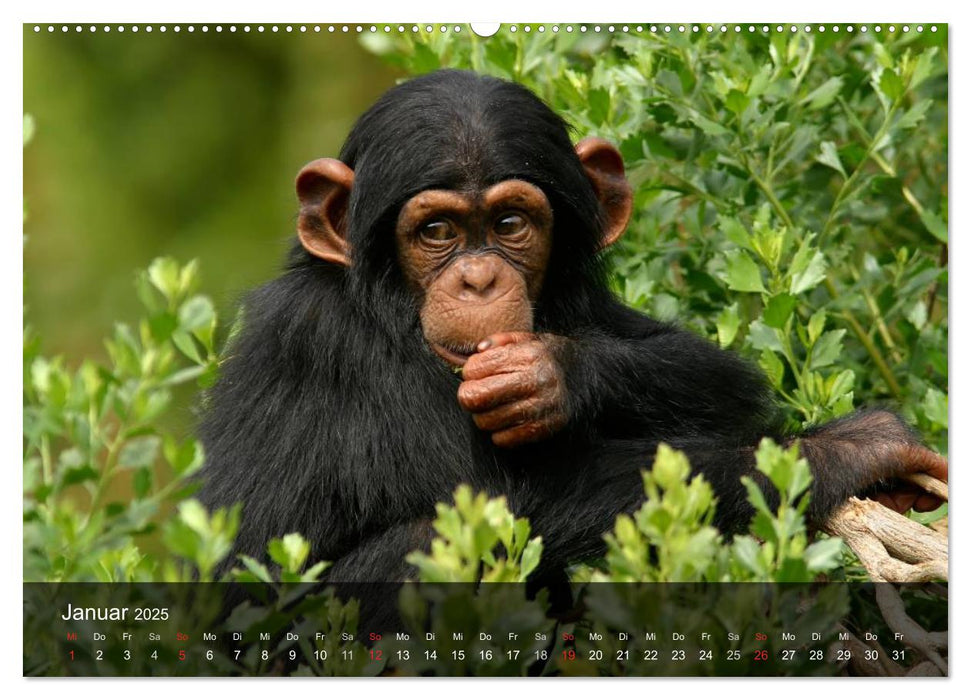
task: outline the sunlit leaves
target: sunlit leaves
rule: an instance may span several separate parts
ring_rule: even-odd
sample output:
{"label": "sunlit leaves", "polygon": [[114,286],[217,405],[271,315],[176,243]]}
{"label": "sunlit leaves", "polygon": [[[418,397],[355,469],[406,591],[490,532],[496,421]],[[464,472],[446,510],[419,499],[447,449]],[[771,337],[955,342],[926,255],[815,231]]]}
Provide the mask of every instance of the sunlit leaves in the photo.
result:
{"label": "sunlit leaves", "polygon": [[[25,343],[24,431],[25,437],[25,527],[30,530],[30,555],[24,558],[26,579],[65,577],[80,580],[160,576],[159,567],[173,568],[174,563],[141,553],[135,542],[156,527],[151,520],[173,496],[186,496],[192,489],[181,481],[202,467],[202,446],[193,438],[177,440],[157,423],[172,404],[172,388],[187,383],[195,386],[214,377],[217,364],[214,343],[216,316],[210,299],[193,294],[198,284],[198,270],[194,262],[184,266],[162,257],[136,277],[136,291],[147,313],[135,328],[118,322],[106,345],[109,362],[103,365],[87,359],[74,371],[61,358],[46,359]],[[224,516],[206,531],[198,505],[186,504],[172,533],[173,552],[192,553],[195,570],[211,573],[235,530]],[[131,493],[126,501],[107,501],[106,494]],[[118,558],[109,553],[112,547],[122,547],[132,555]],[[222,545],[200,541],[210,535],[222,538]],[[70,557],[63,557],[66,542],[76,543]],[[77,489],[87,494],[78,508]]]}

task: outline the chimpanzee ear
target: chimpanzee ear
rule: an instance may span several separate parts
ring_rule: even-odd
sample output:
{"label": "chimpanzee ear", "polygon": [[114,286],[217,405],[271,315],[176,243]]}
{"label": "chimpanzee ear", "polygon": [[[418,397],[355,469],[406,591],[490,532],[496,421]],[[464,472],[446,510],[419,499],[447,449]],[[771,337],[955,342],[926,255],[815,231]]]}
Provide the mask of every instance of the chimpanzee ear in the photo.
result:
{"label": "chimpanzee ear", "polygon": [[309,163],[301,170],[296,179],[296,189],[301,204],[297,227],[298,237],[306,250],[317,257],[344,266],[351,266],[350,247],[347,238],[347,209],[355,173],[344,163],[336,159],[324,158]]}
{"label": "chimpanzee ear", "polygon": [[633,195],[631,187],[625,176],[623,161],[619,151],[607,141],[596,137],[590,137],[576,144],[576,152],[599,199],[606,215],[606,222],[602,244],[603,249],[609,246],[619,239],[626,229],[632,210]]}

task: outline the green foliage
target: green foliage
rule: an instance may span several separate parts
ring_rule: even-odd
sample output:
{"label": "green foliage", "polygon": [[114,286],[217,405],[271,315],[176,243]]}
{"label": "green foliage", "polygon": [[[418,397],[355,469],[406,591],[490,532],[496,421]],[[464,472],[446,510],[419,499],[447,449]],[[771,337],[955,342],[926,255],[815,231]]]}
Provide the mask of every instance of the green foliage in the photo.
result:
{"label": "green foliage", "polygon": [[88,359],[72,370],[63,358],[42,356],[38,340],[27,326],[24,333],[24,580],[120,581],[154,579],[178,575],[160,564],[160,558],[143,550],[135,540],[156,530],[158,518],[178,503],[178,515],[167,524],[165,541],[175,552],[192,560],[206,577],[234,539],[238,513],[216,513],[211,520],[195,501],[182,501],[192,492],[191,477],[203,464],[202,446],[192,438],[180,439],[159,429],[159,418],[172,408],[173,388],[188,383],[205,386],[212,382],[218,365],[213,341],[216,317],[209,299],[194,293],[199,283],[196,264],[181,266],[171,259],[160,258],[136,278],[136,290],[148,313],[135,328],[119,323],[106,345],[110,361],[106,365]]}
{"label": "green foliage", "polygon": [[646,501],[632,516],[620,515],[612,532],[605,535],[608,547],[603,569],[588,574],[591,581],[637,582],[735,582],[758,581],[795,582],[811,580],[817,574],[833,572],[841,563],[841,541],[835,538],[823,539],[809,545],[804,518],[811,478],[808,463],[799,457],[797,445],[784,449],[765,438],[756,453],[757,469],[779,494],[779,507],[771,509],[760,487],[750,476],[743,478],[755,514],[748,534],[727,541],[712,525],[716,502],[711,488],[701,476],[690,477],[690,466],[684,454],[661,444],[652,470],[644,473]]}
{"label": "green foliage", "polygon": [[[541,537],[529,539],[530,527],[525,518],[516,519],[509,511],[504,497],[489,499],[483,492],[473,496],[470,486],[462,485],[454,492],[455,506],[436,505],[437,516],[432,524],[438,536],[433,540],[430,555],[414,551],[406,560],[417,568],[420,580],[424,582],[523,582],[539,563],[542,551]],[[499,545],[503,546],[501,554],[496,551]]]}
{"label": "green foliage", "polygon": [[[689,461],[683,453],[661,444],[652,468],[642,474],[646,501],[632,516],[620,515],[612,532],[606,534],[607,552],[601,567],[580,570],[577,579],[594,582],[742,582],[751,581],[804,582],[820,574],[831,574],[841,565],[841,540],[829,537],[809,544],[804,515],[809,502],[808,491],[812,479],[807,461],[800,457],[796,443],[784,449],[766,437],[756,451],[756,466],[762,486],[752,477],[743,477],[748,499],[755,512],[748,534],[726,538],[712,524],[717,503],[712,488],[700,474],[692,477]],[[414,552],[407,559],[416,566],[421,583],[524,581],[540,560],[541,538],[529,539],[529,523],[510,514],[503,498],[489,499],[482,493],[473,496],[470,488],[462,485],[455,493],[455,505],[439,504],[433,526],[438,534],[429,554]],[[764,496],[763,486],[778,494],[778,506],[772,509]],[[510,559],[497,558],[496,548],[501,542]]]}
{"label": "green foliage", "polygon": [[709,338],[758,360],[785,404],[794,428],[845,414],[860,400],[895,402],[938,451],[946,452],[947,315],[947,33],[816,31],[724,32],[651,32],[633,25],[618,31],[502,31],[487,39],[451,32],[381,34],[365,37],[364,44],[410,75],[445,67],[471,69],[524,83],[573,126],[577,139],[594,134],[618,144],[635,190],[634,216],[627,235],[611,252],[614,288],[630,304],[662,318],[675,318]]}

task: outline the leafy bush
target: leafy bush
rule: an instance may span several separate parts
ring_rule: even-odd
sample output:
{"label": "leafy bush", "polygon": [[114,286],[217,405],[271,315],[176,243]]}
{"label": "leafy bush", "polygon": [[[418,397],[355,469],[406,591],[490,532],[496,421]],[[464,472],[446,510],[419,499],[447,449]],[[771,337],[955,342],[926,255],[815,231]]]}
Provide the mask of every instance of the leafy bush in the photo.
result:
{"label": "leafy bush", "polygon": [[136,291],[149,313],[134,329],[120,322],[106,343],[111,364],[103,365],[87,359],[72,370],[62,358],[46,358],[39,353],[39,342],[28,326],[24,332],[24,572],[25,580],[93,580],[110,581],[181,577],[175,569],[138,547],[134,538],[150,534],[157,526],[155,518],[179,502],[179,516],[170,523],[167,540],[178,554],[191,553],[186,537],[175,533],[181,527],[198,530],[206,543],[197,547],[203,574],[228,552],[224,525],[236,515],[215,514],[210,529],[200,530],[209,518],[190,502],[180,502],[192,491],[186,480],[204,464],[201,445],[192,438],[181,440],[158,429],[158,418],[172,408],[172,388],[195,380],[204,386],[214,380],[217,364],[213,340],[217,319],[210,299],[194,293],[198,283],[196,265],[181,267],[171,259],[158,259],[136,279]]}

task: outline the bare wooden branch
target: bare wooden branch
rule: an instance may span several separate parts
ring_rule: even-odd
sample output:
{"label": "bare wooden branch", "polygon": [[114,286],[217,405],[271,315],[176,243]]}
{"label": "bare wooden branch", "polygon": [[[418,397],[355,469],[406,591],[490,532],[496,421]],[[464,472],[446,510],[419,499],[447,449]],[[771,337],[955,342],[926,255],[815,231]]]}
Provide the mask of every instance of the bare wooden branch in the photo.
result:
{"label": "bare wooden branch", "polygon": [[946,536],[894,512],[874,501],[851,498],[824,524],[824,529],[831,534],[842,538],[855,553],[875,581],[909,582],[948,580],[948,552]]}
{"label": "bare wooden branch", "polygon": [[[948,580],[948,547],[946,518],[943,526],[929,527],[909,519],[873,501],[851,498],[824,523],[825,531],[844,540],[856,554],[874,582],[882,583],[927,582]],[[906,671],[895,664],[880,664],[883,673],[889,675],[947,675],[947,632],[928,632],[908,615],[902,598],[896,586],[877,585],[876,597],[882,616],[892,630],[902,635],[907,644],[926,659]],[[947,485],[926,475],[917,475],[911,480],[936,497],[948,500]],[[876,668],[856,664],[853,671],[873,673]],[[862,640],[852,637],[849,644],[866,647]],[[877,658],[882,659],[886,654],[880,653]]]}

